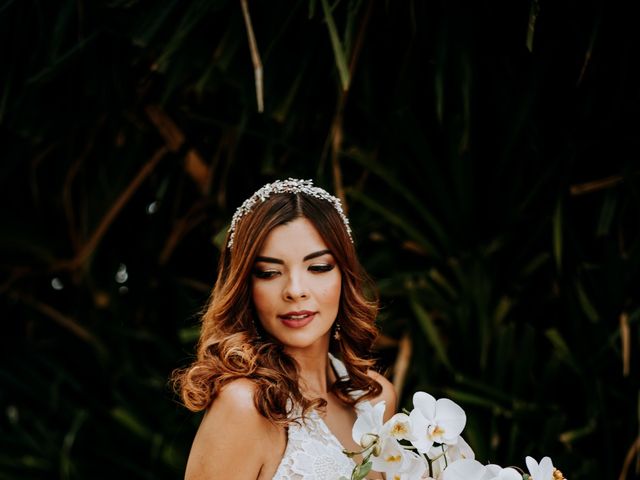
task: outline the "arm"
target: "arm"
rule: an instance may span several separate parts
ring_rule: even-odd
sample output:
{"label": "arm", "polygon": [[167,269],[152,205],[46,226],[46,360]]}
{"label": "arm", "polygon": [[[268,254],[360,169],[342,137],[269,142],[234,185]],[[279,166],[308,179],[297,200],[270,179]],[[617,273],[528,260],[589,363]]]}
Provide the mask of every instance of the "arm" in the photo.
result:
{"label": "arm", "polygon": [[382,375],[372,370],[368,370],[368,376],[378,382],[382,387],[382,393],[370,401],[374,405],[383,400],[386,402],[385,407],[385,411],[383,419],[385,422],[391,418],[396,412],[397,406],[397,395],[394,387],[392,383]]}
{"label": "arm", "polygon": [[249,380],[236,380],[225,386],[206,413],[196,434],[187,463],[185,480],[208,480],[220,478],[249,479],[254,480],[258,477],[267,457],[266,447],[276,444],[274,440],[279,437],[279,430],[258,412],[253,402],[254,386]]}

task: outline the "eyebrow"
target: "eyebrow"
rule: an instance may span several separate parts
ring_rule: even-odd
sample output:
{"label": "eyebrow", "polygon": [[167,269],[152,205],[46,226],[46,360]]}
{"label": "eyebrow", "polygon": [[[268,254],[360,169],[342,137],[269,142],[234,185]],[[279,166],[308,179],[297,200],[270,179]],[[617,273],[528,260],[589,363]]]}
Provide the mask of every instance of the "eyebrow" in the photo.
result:
{"label": "eyebrow", "polygon": [[[261,256],[257,256],[254,262],[260,262],[280,264],[284,264],[283,260],[277,258]],[[305,261],[319,257],[326,254],[331,254],[331,252],[328,248],[320,251],[314,252],[307,255],[302,260]]]}

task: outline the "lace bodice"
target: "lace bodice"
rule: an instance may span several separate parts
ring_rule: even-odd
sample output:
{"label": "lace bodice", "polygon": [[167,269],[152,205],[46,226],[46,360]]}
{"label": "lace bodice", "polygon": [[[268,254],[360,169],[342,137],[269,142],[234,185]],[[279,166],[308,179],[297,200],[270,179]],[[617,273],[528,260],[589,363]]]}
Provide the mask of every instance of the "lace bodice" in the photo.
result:
{"label": "lace bodice", "polygon": [[[355,463],[343,453],[343,447],[316,411],[312,411],[303,422],[291,424],[288,428],[288,440],[285,452],[273,479],[278,480],[336,480],[343,476],[350,479]],[[347,376],[346,368],[341,361],[330,355],[330,359],[337,374],[343,378]],[[357,404],[356,410],[360,409]]]}

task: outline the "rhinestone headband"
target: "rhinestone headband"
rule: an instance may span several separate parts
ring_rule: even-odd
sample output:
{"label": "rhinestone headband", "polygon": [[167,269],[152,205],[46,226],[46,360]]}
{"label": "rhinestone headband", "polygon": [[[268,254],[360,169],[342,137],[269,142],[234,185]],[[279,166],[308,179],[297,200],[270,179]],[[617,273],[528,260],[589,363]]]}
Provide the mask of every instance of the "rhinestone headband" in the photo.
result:
{"label": "rhinestone headband", "polygon": [[263,202],[272,195],[283,193],[291,193],[296,194],[301,193],[327,201],[334,207],[340,216],[345,226],[347,232],[352,243],[353,241],[351,230],[348,219],[344,213],[340,199],[330,194],[322,188],[313,186],[312,180],[304,180],[289,178],[286,180],[279,180],[263,186],[244,202],[236,211],[233,216],[229,230],[230,235],[228,244],[228,248],[232,248],[235,237],[235,231],[238,223],[242,217],[252,211],[257,204]]}

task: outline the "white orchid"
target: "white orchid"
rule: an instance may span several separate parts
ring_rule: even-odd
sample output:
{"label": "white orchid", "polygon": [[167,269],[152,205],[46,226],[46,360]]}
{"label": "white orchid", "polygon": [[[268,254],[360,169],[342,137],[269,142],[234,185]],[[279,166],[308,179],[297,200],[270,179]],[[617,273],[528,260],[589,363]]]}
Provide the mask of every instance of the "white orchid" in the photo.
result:
{"label": "white orchid", "polygon": [[446,455],[450,462],[453,462],[464,458],[475,459],[475,454],[473,450],[470,446],[464,439],[462,436],[459,436],[458,441],[455,445],[448,446]]}
{"label": "white orchid", "polygon": [[411,442],[420,453],[428,453],[434,443],[455,445],[466,423],[466,415],[463,409],[454,402],[446,398],[436,399],[427,393],[423,392],[416,392],[413,397],[414,410],[411,411],[409,416],[414,438]]}
{"label": "white orchid", "polygon": [[402,470],[392,474],[387,473],[387,480],[416,480],[418,479],[429,480],[429,477],[424,477],[425,473],[427,470],[427,464],[425,459],[421,456],[411,451],[405,451],[405,466]]}
{"label": "white orchid", "polygon": [[398,441],[390,437],[382,439],[379,456],[374,453],[374,455],[371,459],[372,463],[372,469],[379,472],[385,472],[388,476],[392,476],[400,472],[408,469],[410,461],[408,453],[398,442]]}
{"label": "white orchid", "polygon": [[491,472],[488,471],[486,466],[473,459],[461,459],[450,464],[442,473],[441,480],[489,480],[491,477]]}
{"label": "white orchid", "polygon": [[540,463],[528,455],[525,460],[530,475],[533,480],[553,480],[554,476],[553,474],[554,468],[552,461],[549,457],[545,457],[541,459]]}
{"label": "white orchid", "polygon": [[475,454],[469,445],[461,435],[455,445],[446,445],[442,444],[432,446],[426,456],[431,460],[431,469],[434,476],[438,476],[449,464],[463,458],[475,459]]}
{"label": "white orchid", "polygon": [[383,426],[383,417],[385,409],[385,401],[381,401],[374,406],[369,402],[363,402],[359,407],[359,413],[352,429],[352,437],[355,443],[366,449],[373,446],[378,442]]}
{"label": "white orchid", "polygon": [[487,471],[489,474],[489,480],[522,480],[522,475],[518,471],[511,467],[503,468],[494,464],[490,464],[486,466]]}
{"label": "white orchid", "polygon": [[[416,392],[413,397],[414,409],[408,414],[398,413],[385,423],[383,419],[385,410],[385,401],[373,405],[369,402],[363,402],[357,406],[358,416],[352,430],[353,440],[363,449],[358,452],[344,452],[351,457],[361,453],[363,459],[352,472],[352,479],[363,480],[370,470],[385,473],[388,480],[522,480],[524,475],[513,468],[504,468],[494,464],[484,465],[475,460],[475,454],[467,442],[460,435],[466,423],[466,414],[462,408],[449,399],[437,399],[424,392]],[[561,472],[553,467],[550,457],[544,457],[539,463],[529,456],[525,461],[531,475],[524,477],[533,480],[565,480]]]}
{"label": "white orchid", "polygon": [[410,417],[403,413],[397,413],[383,425],[382,434],[385,436],[390,436],[398,441],[402,440],[406,440],[410,441],[414,439],[412,432]]}
{"label": "white orchid", "polygon": [[498,465],[492,464],[486,466],[475,460],[471,459],[461,459],[450,464],[444,471],[441,477],[442,480],[522,480],[522,476],[514,468],[503,468]]}

